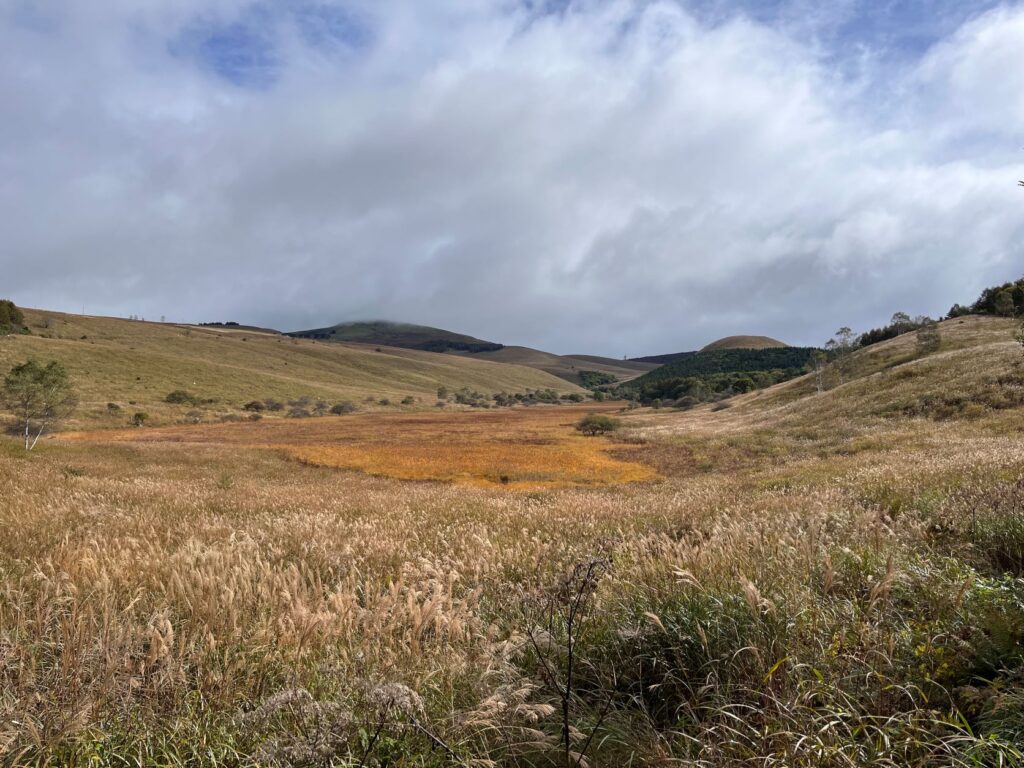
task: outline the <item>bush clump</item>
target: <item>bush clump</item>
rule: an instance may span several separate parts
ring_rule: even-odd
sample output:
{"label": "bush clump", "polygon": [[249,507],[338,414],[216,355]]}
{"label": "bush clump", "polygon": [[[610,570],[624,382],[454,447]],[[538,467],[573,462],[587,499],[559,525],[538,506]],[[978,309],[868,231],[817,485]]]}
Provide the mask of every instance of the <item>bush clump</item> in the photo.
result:
{"label": "bush clump", "polygon": [[616,431],[620,425],[619,420],[603,414],[588,414],[576,424],[576,430],[586,435],[591,436],[606,434]]}
{"label": "bush clump", "polygon": [[6,335],[21,331],[24,325],[24,316],[18,307],[10,300],[5,299],[0,301],[0,335]]}
{"label": "bush clump", "polygon": [[165,402],[171,404],[198,406],[201,402],[199,398],[185,390],[174,390],[166,395]]}

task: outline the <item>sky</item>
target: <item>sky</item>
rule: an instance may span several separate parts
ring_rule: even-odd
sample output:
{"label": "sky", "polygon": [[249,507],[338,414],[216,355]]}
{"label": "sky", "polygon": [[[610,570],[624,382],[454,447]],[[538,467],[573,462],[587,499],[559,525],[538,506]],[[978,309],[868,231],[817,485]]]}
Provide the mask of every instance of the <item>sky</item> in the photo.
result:
{"label": "sky", "polygon": [[0,294],[25,307],[186,322],[231,321],[295,330],[366,318],[415,322],[556,352],[638,356],[694,349],[727,334],[767,334],[793,344],[821,344],[841,325],[863,330],[882,324],[897,310],[934,316],[974,299],[982,288],[1024,275],[1024,83],[1024,3],[950,0],[387,0],[0,0]]}

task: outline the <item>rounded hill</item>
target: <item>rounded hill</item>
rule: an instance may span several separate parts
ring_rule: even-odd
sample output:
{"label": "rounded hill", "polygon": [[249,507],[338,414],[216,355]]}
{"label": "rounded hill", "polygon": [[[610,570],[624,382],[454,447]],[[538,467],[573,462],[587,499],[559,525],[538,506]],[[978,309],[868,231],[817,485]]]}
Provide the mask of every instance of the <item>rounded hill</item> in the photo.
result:
{"label": "rounded hill", "polygon": [[737,335],[722,338],[711,343],[702,348],[701,352],[730,349],[759,349],[784,348],[790,345],[766,336]]}

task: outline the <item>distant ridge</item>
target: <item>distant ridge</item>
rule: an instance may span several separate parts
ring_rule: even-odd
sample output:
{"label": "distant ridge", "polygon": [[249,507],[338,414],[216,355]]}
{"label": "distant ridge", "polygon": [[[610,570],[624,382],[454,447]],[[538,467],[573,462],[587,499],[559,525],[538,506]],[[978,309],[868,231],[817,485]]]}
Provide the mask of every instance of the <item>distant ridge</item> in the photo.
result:
{"label": "distant ridge", "polygon": [[785,343],[767,336],[735,335],[719,339],[703,347],[701,351],[710,351],[726,349],[754,349],[785,348],[789,346]]}
{"label": "distant ridge", "polygon": [[379,320],[341,323],[330,327],[290,333],[289,336],[316,340],[386,346],[442,353],[455,353],[483,360],[526,366],[546,372],[577,385],[584,384],[583,374],[595,372],[609,376],[615,381],[626,381],[654,368],[655,364],[584,355],[558,355],[521,346],[509,346],[433,327]]}
{"label": "distant ridge", "polygon": [[386,321],[360,321],[343,323],[329,327],[289,333],[291,337],[340,342],[360,343],[436,352],[456,351],[473,353],[497,351],[503,349],[504,345],[441,329],[426,326]]}

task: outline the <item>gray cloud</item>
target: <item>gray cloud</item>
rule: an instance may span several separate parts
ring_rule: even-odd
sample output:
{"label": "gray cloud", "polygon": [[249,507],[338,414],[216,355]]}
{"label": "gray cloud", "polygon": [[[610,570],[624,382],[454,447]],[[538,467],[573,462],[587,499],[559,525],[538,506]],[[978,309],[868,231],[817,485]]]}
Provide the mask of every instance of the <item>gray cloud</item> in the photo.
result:
{"label": "gray cloud", "polygon": [[[869,50],[854,68],[804,30],[719,8],[712,20],[675,2],[584,2],[545,16],[520,3],[397,2],[305,4],[301,18],[243,0],[73,3],[0,2],[0,215],[3,292],[25,305],[190,320],[236,319],[291,329],[367,317],[409,320],[564,352],[645,354],[693,348],[725,333],[768,333],[795,343],[818,343],[841,323],[865,329],[897,309],[937,314],[991,283],[1024,273],[1024,199],[1014,181],[1024,177],[1021,128],[1024,123],[1024,6],[1002,7],[967,20],[926,49],[881,67]],[[244,77],[252,45],[274,46],[251,56],[260,77]]]}

